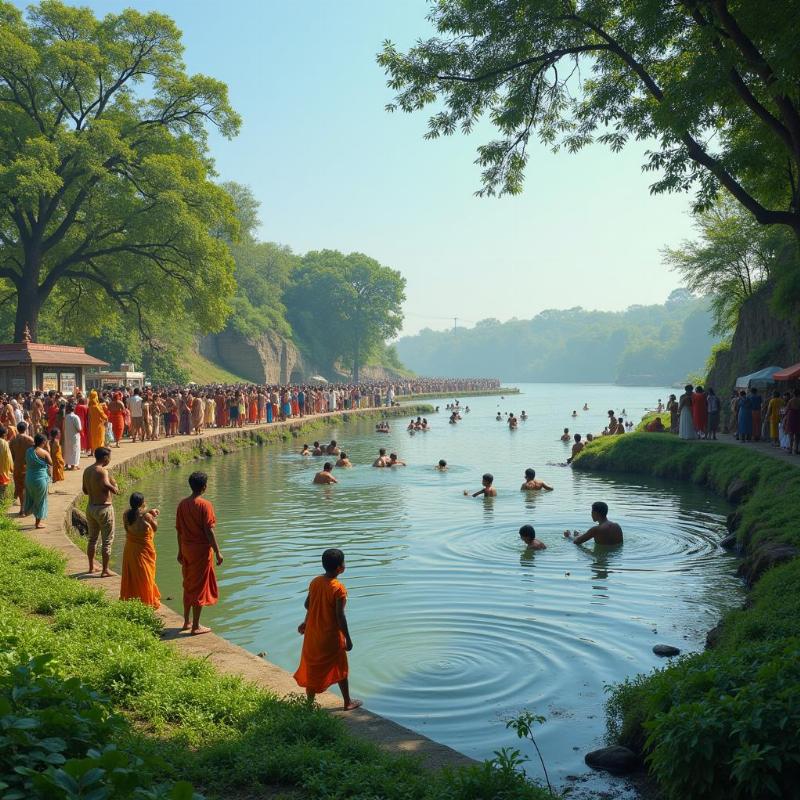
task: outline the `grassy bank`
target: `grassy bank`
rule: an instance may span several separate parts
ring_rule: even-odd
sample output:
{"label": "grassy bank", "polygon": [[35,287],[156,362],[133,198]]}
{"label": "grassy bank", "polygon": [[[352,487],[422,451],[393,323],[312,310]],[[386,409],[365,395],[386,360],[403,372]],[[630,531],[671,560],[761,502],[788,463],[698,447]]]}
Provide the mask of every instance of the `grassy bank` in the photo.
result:
{"label": "grassy bank", "polygon": [[755,586],[745,607],[728,612],[709,638],[710,650],[682,657],[664,668],[611,687],[607,704],[609,739],[643,753],[649,770],[670,800],[798,797],[800,776],[800,745],[795,732],[800,729],[800,558],[800,527],[796,522],[800,506],[800,469],[742,447],[699,441],[684,442],[668,434],[641,433],[598,440],[575,461],[575,469],[636,473],[689,481],[703,485],[738,504],[728,521],[744,559],[742,572]]}
{"label": "grassy bank", "polygon": [[[88,789],[77,784],[88,774],[92,789],[109,789],[91,797],[190,798],[191,792],[177,781],[186,781],[210,798],[261,798],[385,800],[477,800],[483,798],[543,800],[547,795],[512,771],[495,764],[431,774],[412,759],[389,756],[373,745],[350,736],[336,717],[302,702],[281,700],[235,677],[221,675],[205,661],[185,658],[159,640],[160,624],[150,609],[136,602],[110,602],[98,591],[65,576],[62,557],[29,541],[5,515],[0,520],[0,569],[4,577],[0,587],[0,719],[4,746],[0,748],[0,797],[90,797]],[[8,746],[8,736],[17,737],[14,746]],[[75,783],[71,794],[62,788]],[[133,794],[139,788],[152,794]]]}

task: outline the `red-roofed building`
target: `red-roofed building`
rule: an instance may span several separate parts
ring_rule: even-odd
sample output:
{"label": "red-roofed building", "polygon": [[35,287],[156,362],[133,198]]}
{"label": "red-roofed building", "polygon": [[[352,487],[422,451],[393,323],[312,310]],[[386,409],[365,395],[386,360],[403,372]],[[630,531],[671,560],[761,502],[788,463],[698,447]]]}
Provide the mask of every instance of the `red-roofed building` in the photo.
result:
{"label": "red-roofed building", "polygon": [[76,389],[85,390],[85,369],[89,367],[96,368],[108,366],[107,362],[101,360],[87,354],[84,348],[36,343],[28,340],[12,344],[0,344],[0,392],[14,394],[35,390],[48,391],[52,389],[70,396]]}

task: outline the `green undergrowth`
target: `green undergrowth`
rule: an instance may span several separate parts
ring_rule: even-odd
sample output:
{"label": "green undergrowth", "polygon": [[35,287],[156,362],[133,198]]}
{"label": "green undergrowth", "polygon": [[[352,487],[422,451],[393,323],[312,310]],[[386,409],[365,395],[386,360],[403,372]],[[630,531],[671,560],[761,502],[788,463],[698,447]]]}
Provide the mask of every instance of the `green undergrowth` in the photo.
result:
{"label": "green undergrowth", "polygon": [[[767,570],[754,587],[744,608],[729,611],[715,630],[713,649],[679,658],[666,667],[610,687],[607,705],[609,739],[643,753],[649,770],[669,800],[726,800],[797,797],[800,778],[800,743],[795,732],[800,729],[800,559],[796,558]],[[778,544],[800,546],[800,527],[796,522],[800,508],[800,469],[742,447],[701,441],[683,441],[667,434],[642,433],[600,440],[586,449],[575,462],[575,469],[637,473],[691,481],[724,495],[735,494],[740,501],[736,511],[737,540],[744,553],[752,557]]]}
{"label": "green undergrowth", "polygon": [[[549,795],[497,761],[466,768],[429,773],[414,758],[389,756],[371,743],[351,736],[340,719],[301,700],[283,700],[235,676],[219,674],[207,660],[187,658],[160,640],[161,623],[151,610],[138,602],[108,601],[100,591],[65,576],[63,558],[28,540],[7,517],[0,518],[0,676],[0,744],[0,797],[24,777],[30,784],[20,797],[90,797],[89,792],[66,794],[35,787],[55,770],[68,768],[97,781],[140,781],[135,794],[115,790],[91,797],[190,798],[185,781],[210,798],[280,798],[332,800],[542,800]],[[14,721],[22,712],[12,707],[33,685],[47,687],[49,714],[36,709],[24,710],[35,721],[26,723],[35,741],[9,748],[7,732],[15,734]],[[78,742],[64,739],[68,715],[87,716],[74,705],[83,699],[98,723]],[[14,771],[22,759],[35,766],[33,778]],[[42,761],[50,751],[54,763]],[[68,687],[59,693],[57,683]]]}

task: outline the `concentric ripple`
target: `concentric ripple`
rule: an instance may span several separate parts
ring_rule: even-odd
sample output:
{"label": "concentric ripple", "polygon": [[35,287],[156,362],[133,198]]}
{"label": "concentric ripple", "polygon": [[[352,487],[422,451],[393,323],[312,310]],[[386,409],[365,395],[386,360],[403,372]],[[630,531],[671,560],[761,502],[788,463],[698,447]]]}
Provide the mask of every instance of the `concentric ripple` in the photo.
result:
{"label": "concentric ripple", "polygon": [[[375,711],[476,757],[487,757],[500,747],[517,745],[504,720],[524,707],[547,716],[538,738],[553,778],[584,772],[582,754],[602,738],[604,686],[662,663],[650,651],[657,641],[697,650],[723,608],[736,603],[740,590],[730,558],[719,547],[727,506],[697,487],[627,476],[586,475],[561,467],[570,450],[558,437],[565,426],[582,433],[602,430],[606,408],[626,406],[632,420],[669,390],[533,385],[516,398],[465,398],[473,411],[457,426],[448,425],[444,412],[431,417],[433,431],[410,438],[401,419],[389,436],[376,436],[369,421],[342,423],[312,438],[339,440],[357,467],[335,472],[341,483],[330,488],[310,485],[322,459],[299,457],[299,442],[255,449],[209,461],[210,497],[216,507],[225,562],[220,572],[221,604],[204,612],[217,631],[293,672],[302,642],[296,632],[308,581],[319,571],[319,556],[326,547],[341,546],[347,557],[348,616],[355,643],[351,658],[351,687]],[[180,597],[180,584],[171,519],[191,468],[169,471],[140,483],[149,503],[162,507],[158,578],[164,596]],[[591,502],[604,499],[625,530],[625,544],[617,548],[576,547],[562,531],[589,527]],[[529,496],[519,491],[525,468],[531,466],[556,490]],[[380,446],[398,452],[410,465],[386,471],[369,467]],[[533,524],[548,549],[531,554],[522,548],[516,531],[524,523]],[[531,418],[513,433],[493,418],[497,411],[527,411]],[[472,499],[485,470],[494,473],[497,499]],[[569,413],[586,401],[593,410],[573,420]],[[432,469],[440,457],[451,467],[445,474]]]}

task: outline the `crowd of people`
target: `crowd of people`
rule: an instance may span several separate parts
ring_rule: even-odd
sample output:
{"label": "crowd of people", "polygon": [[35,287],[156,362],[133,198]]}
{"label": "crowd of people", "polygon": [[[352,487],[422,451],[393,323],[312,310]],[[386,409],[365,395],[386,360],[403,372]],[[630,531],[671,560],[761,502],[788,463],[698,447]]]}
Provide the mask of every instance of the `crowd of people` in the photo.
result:
{"label": "crowd of people", "polygon": [[[729,430],[740,443],[764,441],[795,454],[800,454],[800,388],[791,392],[774,390],[766,396],[755,387],[748,389],[734,389],[728,401],[730,418]],[[646,425],[646,430],[652,432],[671,432],[686,440],[702,439],[717,440],[721,427],[722,402],[713,389],[687,384],[681,397],[671,394],[666,404],[659,400],[656,413],[669,413],[669,427],[665,426],[662,417],[658,416]]]}
{"label": "crowd of people", "polygon": [[81,457],[93,455],[98,448],[108,446],[120,447],[123,441],[152,441],[184,435],[197,435],[210,428],[240,428],[246,425],[265,424],[317,414],[392,406],[413,395],[490,390],[499,386],[497,379],[426,379],[350,384],[306,384],[291,386],[271,386],[254,384],[125,388],[63,394],[54,390],[26,392],[13,395],[0,395],[0,499],[12,482],[20,516],[34,515],[38,528],[47,517],[47,497],[52,484],[64,480],[64,472],[79,469]]}

